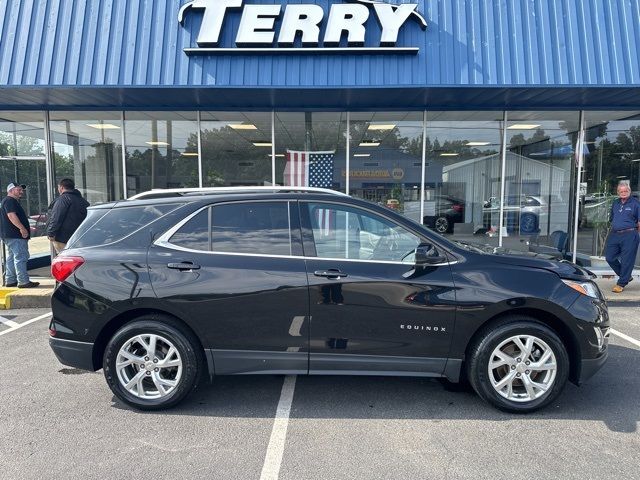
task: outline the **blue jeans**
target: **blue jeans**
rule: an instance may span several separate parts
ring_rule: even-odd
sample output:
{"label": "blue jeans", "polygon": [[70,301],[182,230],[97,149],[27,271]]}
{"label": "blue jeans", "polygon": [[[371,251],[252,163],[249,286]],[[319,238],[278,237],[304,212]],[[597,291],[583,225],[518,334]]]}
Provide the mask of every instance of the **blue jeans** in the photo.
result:
{"label": "blue jeans", "polygon": [[3,240],[7,248],[7,255],[5,273],[5,284],[11,284],[16,282],[20,285],[24,285],[30,281],[27,271],[27,261],[29,257],[28,244],[28,240],[24,239],[8,238]]}

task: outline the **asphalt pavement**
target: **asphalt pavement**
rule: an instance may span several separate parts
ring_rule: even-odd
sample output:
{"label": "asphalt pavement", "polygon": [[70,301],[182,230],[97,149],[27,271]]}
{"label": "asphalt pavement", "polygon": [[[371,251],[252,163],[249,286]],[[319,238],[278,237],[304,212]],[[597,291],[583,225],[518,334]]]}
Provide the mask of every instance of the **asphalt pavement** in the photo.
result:
{"label": "asphalt pavement", "polygon": [[180,406],[165,412],[145,413],[130,409],[113,397],[100,372],[84,372],[60,365],[48,346],[46,309],[4,311],[0,323],[0,477],[4,479],[236,479],[514,479],[590,479],[611,478],[640,479],[638,460],[640,449],[640,305],[618,303],[610,306],[613,329],[629,339],[612,334],[609,360],[600,372],[580,388],[569,383],[561,396],[545,410],[525,416],[502,413],[485,404],[474,393],[451,391],[437,379],[329,376],[310,377],[254,376],[222,377],[199,390]]}

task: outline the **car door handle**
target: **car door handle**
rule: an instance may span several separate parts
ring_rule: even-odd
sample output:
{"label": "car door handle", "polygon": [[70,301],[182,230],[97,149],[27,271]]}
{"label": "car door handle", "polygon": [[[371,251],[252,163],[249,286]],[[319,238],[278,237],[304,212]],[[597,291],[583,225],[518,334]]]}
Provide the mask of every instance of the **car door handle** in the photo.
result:
{"label": "car door handle", "polygon": [[336,269],[330,269],[325,271],[319,270],[314,272],[314,275],[320,277],[324,277],[332,279],[338,279],[349,276],[349,275]]}
{"label": "car door handle", "polygon": [[171,269],[175,269],[183,271],[184,270],[197,270],[201,268],[199,265],[194,264],[190,262],[184,262],[182,263],[171,263],[167,264],[167,267]]}

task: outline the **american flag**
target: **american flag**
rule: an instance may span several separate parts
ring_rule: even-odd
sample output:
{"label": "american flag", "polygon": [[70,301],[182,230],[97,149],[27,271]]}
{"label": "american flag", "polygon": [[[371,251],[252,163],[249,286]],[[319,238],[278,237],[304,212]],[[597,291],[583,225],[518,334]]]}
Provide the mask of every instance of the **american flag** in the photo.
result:
{"label": "american flag", "polygon": [[[327,188],[331,188],[333,184],[333,160],[335,153],[334,151],[295,151],[287,150],[286,155],[287,160],[284,172],[284,182],[286,186],[303,186]],[[315,221],[320,234],[324,236],[328,236],[332,233],[335,214],[334,210],[324,209],[315,209]]]}
{"label": "american flag", "polygon": [[286,155],[286,164],[284,172],[284,182],[285,186],[305,186],[312,187],[331,188],[333,184],[333,160],[335,153],[334,151],[297,151],[287,150]]}

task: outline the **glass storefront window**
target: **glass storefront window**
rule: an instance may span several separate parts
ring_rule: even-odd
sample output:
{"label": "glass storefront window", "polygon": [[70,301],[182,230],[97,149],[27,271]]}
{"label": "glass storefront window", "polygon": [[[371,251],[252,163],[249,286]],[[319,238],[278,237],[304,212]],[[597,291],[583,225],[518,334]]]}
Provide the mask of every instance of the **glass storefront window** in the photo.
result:
{"label": "glass storefront window", "polygon": [[444,235],[452,234],[455,239],[497,246],[499,226],[499,207],[501,188],[501,144],[503,125],[502,112],[427,112],[426,160],[424,224]]}
{"label": "glass storefront window", "polygon": [[[634,197],[640,197],[640,112],[635,111],[619,112],[598,111],[600,112],[585,112],[584,166],[581,179],[579,229],[578,234],[578,260],[596,269],[600,267],[610,269],[604,258],[604,249],[610,226],[609,215],[612,203],[617,197],[617,187],[620,182],[628,183]],[[640,261],[637,257],[635,265],[640,265]]]}
{"label": "glass storefront window", "polygon": [[[203,181],[203,187],[228,186],[255,186],[272,184],[271,135],[271,112],[248,113],[236,112],[201,112],[201,130]],[[197,139],[189,141],[190,148],[197,148]]]}
{"label": "glass storefront window", "polygon": [[504,223],[507,235],[503,240],[503,245],[510,248],[551,254],[560,257],[570,258],[569,246],[573,224],[571,220],[574,207],[575,171],[575,150],[578,138],[579,112],[532,112],[514,111],[508,112],[504,214]]}
{"label": "glass storefront window", "polygon": [[423,112],[358,112],[350,114],[350,134],[349,195],[369,200],[397,211],[420,223],[420,194],[422,163]]}
{"label": "glass storefront window", "polygon": [[120,112],[50,112],[50,126],[53,149],[54,179],[56,183],[63,178],[72,178],[78,189],[90,204],[102,203],[123,198],[122,183],[122,128]]}
{"label": "glass storefront window", "polygon": [[346,149],[346,113],[342,112],[331,113],[325,112],[275,112],[275,157],[276,183],[280,185],[303,186],[328,188],[345,192]]}
{"label": "glass storefront window", "polygon": [[126,172],[127,197],[156,188],[199,187],[197,137],[197,112],[125,112]]}
{"label": "glass storefront window", "polygon": [[45,230],[47,209],[46,163],[44,133],[44,112],[0,112],[0,186],[4,198],[8,183],[13,182],[27,185],[21,204],[29,218],[31,235],[32,239],[29,246],[31,255],[48,254],[50,249]]}

